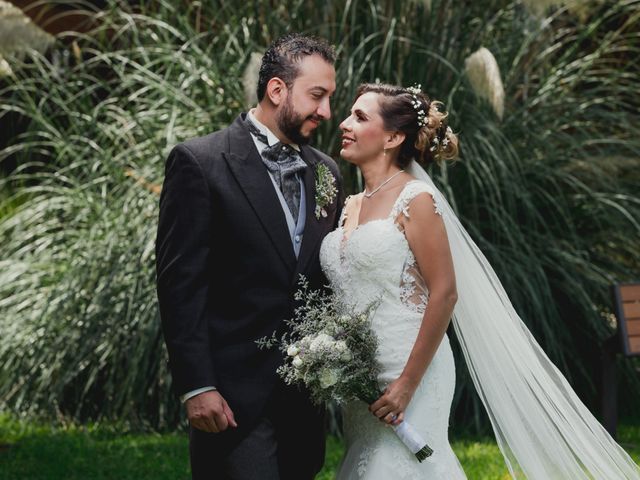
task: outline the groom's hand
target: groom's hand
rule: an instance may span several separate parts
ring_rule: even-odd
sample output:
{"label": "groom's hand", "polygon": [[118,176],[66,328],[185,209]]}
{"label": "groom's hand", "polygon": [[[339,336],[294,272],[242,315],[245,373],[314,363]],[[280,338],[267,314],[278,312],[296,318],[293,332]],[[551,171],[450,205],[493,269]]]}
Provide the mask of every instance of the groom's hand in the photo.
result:
{"label": "groom's hand", "polygon": [[203,431],[214,433],[222,432],[230,426],[235,428],[237,425],[232,411],[226,401],[218,391],[207,391],[188,399],[185,403],[188,418],[192,427],[196,428]]}

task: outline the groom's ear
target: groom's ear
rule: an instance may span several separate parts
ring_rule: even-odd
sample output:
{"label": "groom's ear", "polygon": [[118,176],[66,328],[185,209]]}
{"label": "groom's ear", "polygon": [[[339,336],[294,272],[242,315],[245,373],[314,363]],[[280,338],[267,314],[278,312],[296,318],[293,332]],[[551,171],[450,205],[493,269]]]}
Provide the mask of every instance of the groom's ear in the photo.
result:
{"label": "groom's ear", "polygon": [[278,77],[272,77],[268,82],[266,86],[266,95],[274,106],[278,106],[283,103],[286,99],[288,93],[288,89],[284,81]]}
{"label": "groom's ear", "polygon": [[406,134],[400,131],[386,132],[385,145],[384,149],[393,149],[401,145],[406,138]]}

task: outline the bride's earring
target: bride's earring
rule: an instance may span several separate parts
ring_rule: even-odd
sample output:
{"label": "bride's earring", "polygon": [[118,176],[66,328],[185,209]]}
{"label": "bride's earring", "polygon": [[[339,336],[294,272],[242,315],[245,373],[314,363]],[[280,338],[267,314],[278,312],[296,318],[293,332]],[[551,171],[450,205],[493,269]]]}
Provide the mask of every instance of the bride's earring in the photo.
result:
{"label": "bride's earring", "polygon": [[383,148],[383,154],[386,158],[387,153],[387,149],[385,148]]}

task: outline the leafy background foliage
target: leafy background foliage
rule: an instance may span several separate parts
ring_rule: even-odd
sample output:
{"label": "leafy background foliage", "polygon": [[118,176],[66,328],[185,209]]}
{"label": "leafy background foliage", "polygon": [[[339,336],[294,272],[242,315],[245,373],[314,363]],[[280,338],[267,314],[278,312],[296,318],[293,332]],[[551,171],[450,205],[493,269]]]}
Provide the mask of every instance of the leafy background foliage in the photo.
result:
{"label": "leafy background foliage", "polygon": [[[91,12],[94,27],[88,34],[62,34],[49,53],[15,60],[14,76],[2,79],[0,121],[11,126],[9,138],[0,153],[0,166],[5,171],[0,198],[0,407],[21,413],[85,419],[117,419],[161,429],[179,424],[179,407],[171,390],[155,295],[154,248],[158,197],[166,155],[174,143],[224,127],[246,106],[241,78],[253,52],[261,52],[278,35],[294,30],[326,36],[339,50],[337,91],[332,101],[334,117],[322,126],[314,143],[337,159],[339,147],[338,123],[346,115],[358,83],[378,80],[405,85],[420,83],[432,97],[446,102],[454,130],[461,135],[460,162],[431,172],[498,273],[524,321],[586,402],[595,410],[600,342],[614,331],[608,287],[612,282],[638,279],[640,218],[640,116],[639,74],[640,1],[599,1],[583,3],[579,10],[558,5],[540,14],[521,2],[492,0],[482,2],[365,0],[341,2],[255,0],[241,8],[228,2],[175,2],[147,0],[132,6],[112,0],[104,10]],[[465,70],[465,59],[481,46],[491,50],[499,66],[506,93],[502,119],[472,88]],[[456,423],[484,428],[487,421],[458,354],[458,388],[455,400]],[[632,361],[620,361],[628,407],[640,393]],[[345,163],[341,165],[350,191],[358,190],[358,174]]]}

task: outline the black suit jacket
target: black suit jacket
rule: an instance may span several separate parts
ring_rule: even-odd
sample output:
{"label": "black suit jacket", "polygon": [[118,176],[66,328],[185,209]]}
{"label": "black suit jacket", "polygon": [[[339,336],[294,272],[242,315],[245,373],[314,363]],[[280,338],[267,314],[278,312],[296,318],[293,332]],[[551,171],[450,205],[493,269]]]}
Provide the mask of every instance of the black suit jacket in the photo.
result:
{"label": "black suit jacket", "polygon": [[[228,402],[239,424],[251,423],[260,413],[277,381],[276,369],[283,359],[279,350],[259,350],[254,341],[283,327],[283,320],[293,318],[294,296],[300,274],[306,277],[313,288],[320,288],[326,283],[319,264],[318,254],[323,236],[336,227],[343,200],[341,182],[337,165],[332,159],[310,146],[301,146],[301,156],[308,165],[304,175],[307,211],[305,228],[299,258],[296,259],[283,211],[271,180],[243,120],[244,113],[227,128],[176,146],[169,155],[160,202],[159,226],[156,245],[157,265],[157,288],[163,330],[175,389],[180,394],[208,385],[215,386]],[[319,163],[327,165],[337,180],[339,195],[326,209],[328,216],[317,219],[315,215],[315,170]]]}

